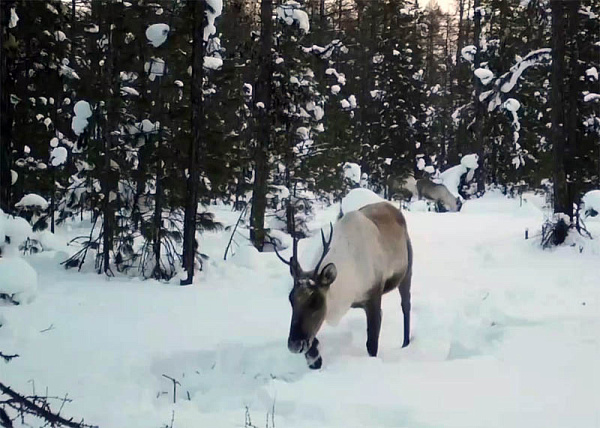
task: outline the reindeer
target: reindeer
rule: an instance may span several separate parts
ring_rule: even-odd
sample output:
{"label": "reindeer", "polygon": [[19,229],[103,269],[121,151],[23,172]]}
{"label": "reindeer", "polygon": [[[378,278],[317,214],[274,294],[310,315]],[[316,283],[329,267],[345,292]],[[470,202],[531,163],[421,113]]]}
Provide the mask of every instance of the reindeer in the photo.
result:
{"label": "reindeer", "polygon": [[382,295],[394,289],[399,288],[404,321],[404,332],[403,347],[409,345],[411,297],[410,293],[412,269],[412,249],[404,216],[398,209],[386,202],[367,205],[359,210],[346,213],[335,225],[331,225],[328,241],[321,229],[323,250],[313,270],[304,272],[298,261],[297,242],[294,238],[292,258],[287,262],[276,250],[277,256],[290,267],[294,285],[289,297],[292,308],[292,316],[287,348],[293,353],[304,353],[310,369],[319,369],[323,362],[318,349],[319,342],[316,336],[324,321],[335,326],[350,308],[363,308],[367,319],[367,351],[370,356],[377,356],[382,314],[381,307]]}
{"label": "reindeer", "polygon": [[414,197],[418,197],[418,194],[416,184],[417,182],[412,174],[405,177],[407,178],[399,179],[390,175],[387,181],[388,199],[392,199],[397,198],[406,200],[410,201]]}
{"label": "reindeer", "polygon": [[439,208],[441,206],[448,211],[455,212],[459,211],[462,205],[460,198],[453,196],[444,184],[435,183],[427,178],[423,178],[416,181],[416,190],[417,188],[419,198],[424,198],[435,202]]}

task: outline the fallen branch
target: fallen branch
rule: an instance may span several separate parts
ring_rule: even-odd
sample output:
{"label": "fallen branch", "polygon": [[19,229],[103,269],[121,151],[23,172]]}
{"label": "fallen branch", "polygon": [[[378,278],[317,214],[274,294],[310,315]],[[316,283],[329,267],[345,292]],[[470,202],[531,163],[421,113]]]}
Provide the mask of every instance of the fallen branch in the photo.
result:
{"label": "fallen branch", "polygon": [[43,333],[54,329],[54,327],[52,323],[48,328],[41,330],[40,333]]}
{"label": "fallen branch", "polygon": [[17,354],[5,354],[1,352],[0,353],[0,358],[4,359],[7,363],[8,362],[13,359],[19,357],[19,355]]}
{"label": "fallen branch", "polygon": [[[2,403],[14,408],[18,405],[18,411],[22,414],[30,414],[34,416],[39,417],[53,425],[50,426],[63,426],[71,428],[98,428],[97,426],[86,424],[82,421],[78,423],[73,421],[73,418],[69,419],[65,419],[58,414],[53,413],[50,409],[46,398],[42,397],[26,397],[16,392],[11,388],[0,382],[0,391],[11,399]],[[41,404],[35,402],[40,400]],[[66,396],[63,402],[67,401]]]}
{"label": "fallen branch", "polygon": [[173,383],[173,403],[176,403],[176,387],[177,385],[181,385],[180,382],[175,379],[164,374],[162,376],[172,381]]}

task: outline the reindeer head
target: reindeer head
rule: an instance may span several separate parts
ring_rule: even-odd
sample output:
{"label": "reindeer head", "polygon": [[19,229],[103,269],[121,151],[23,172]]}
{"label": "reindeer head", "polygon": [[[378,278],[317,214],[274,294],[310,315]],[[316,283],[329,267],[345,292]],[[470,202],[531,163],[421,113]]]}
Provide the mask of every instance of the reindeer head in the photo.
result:
{"label": "reindeer head", "polygon": [[329,250],[333,233],[332,224],[329,238],[326,242],[323,231],[321,231],[323,246],[323,252],[314,270],[307,272],[303,271],[299,263],[297,253],[297,240],[294,238],[293,249],[293,255],[289,261],[282,258],[280,254],[276,252],[277,256],[285,263],[290,266],[290,272],[294,280],[294,285],[289,296],[289,300],[292,307],[292,316],[287,348],[293,353],[307,352],[310,348],[315,337],[325,318],[326,312],[326,293],[338,274],[334,263],[329,263],[320,271],[321,264]]}

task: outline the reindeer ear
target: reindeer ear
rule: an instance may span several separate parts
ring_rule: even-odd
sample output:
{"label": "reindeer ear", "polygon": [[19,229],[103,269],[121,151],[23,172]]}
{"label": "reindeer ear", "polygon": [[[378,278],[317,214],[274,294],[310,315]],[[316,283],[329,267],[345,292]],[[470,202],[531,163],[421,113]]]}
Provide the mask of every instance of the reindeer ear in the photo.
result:
{"label": "reindeer ear", "polygon": [[329,287],[335,280],[337,276],[337,268],[333,263],[329,263],[324,267],[319,276],[319,285],[325,287]]}

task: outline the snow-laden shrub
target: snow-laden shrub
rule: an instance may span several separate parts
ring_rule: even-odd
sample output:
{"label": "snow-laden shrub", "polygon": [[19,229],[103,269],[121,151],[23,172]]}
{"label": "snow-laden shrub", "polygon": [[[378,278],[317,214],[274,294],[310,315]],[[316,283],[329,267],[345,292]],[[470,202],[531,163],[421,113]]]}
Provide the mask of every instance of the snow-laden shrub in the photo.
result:
{"label": "snow-laden shrub", "polygon": [[582,202],[583,204],[582,209],[585,218],[592,217],[597,217],[600,212],[600,190],[593,190],[586,193],[582,198]]}
{"label": "snow-laden shrub", "polygon": [[560,245],[564,243],[571,227],[571,222],[568,216],[561,213],[557,213],[550,219],[546,220],[542,227],[541,242],[542,248],[547,248]]}
{"label": "snow-laden shrub", "polygon": [[[17,304],[30,302],[35,296],[35,292],[37,288],[37,274],[33,268],[24,260],[20,258],[16,252],[10,251],[10,247],[11,237],[15,237],[22,233],[18,226],[24,226],[18,221],[9,221],[10,218],[0,210],[0,299]],[[25,225],[30,232],[32,230],[24,219],[20,219]]]}
{"label": "snow-laden shrub", "polygon": [[360,183],[361,177],[361,168],[357,163],[346,162],[343,166],[343,171],[344,177],[348,184],[352,187],[358,187]]}
{"label": "snow-laden shrub", "polygon": [[231,259],[236,265],[250,269],[255,270],[260,270],[263,266],[263,260],[259,251],[252,245],[244,245],[237,248]]}
{"label": "snow-laden shrub", "polygon": [[468,183],[472,181],[474,176],[475,171],[478,167],[478,154],[470,154],[463,156],[460,164],[446,170],[439,175],[439,179],[453,195],[457,197],[460,196],[459,190],[461,189],[461,183]]}
{"label": "snow-laden shrub", "polygon": [[37,287],[37,273],[26,261],[19,257],[0,257],[0,299],[11,302],[16,304],[29,303],[35,298]]}
{"label": "snow-laden shrub", "polygon": [[15,204],[15,207],[19,215],[20,215],[30,222],[34,231],[46,229],[48,227],[49,213],[49,203],[42,197],[36,194],[26,194],[19,202]]}

